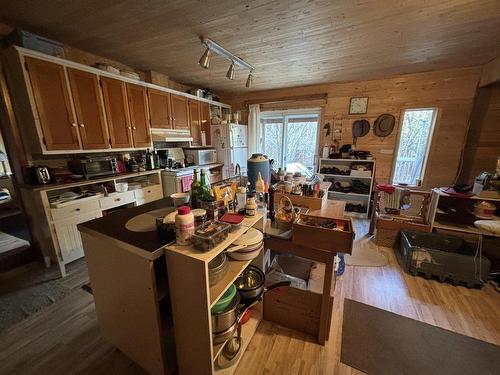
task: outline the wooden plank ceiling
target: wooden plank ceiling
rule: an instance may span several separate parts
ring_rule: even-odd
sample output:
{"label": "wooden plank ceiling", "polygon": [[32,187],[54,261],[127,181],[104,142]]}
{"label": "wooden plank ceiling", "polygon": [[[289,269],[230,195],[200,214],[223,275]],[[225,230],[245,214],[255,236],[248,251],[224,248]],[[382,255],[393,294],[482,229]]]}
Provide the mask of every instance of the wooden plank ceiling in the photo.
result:
{"label": "wooden plank ceiling", "polygon": [[229,63],[220,58],[213,58],[209,71],[203,69],[196,64],[204,49],[199,40],[200,36],[210,37],[257,68],[253,90],[287,87],[320,83],[371,79],[406,73],[483,64],[500,55],[500,0],[386,0],[382,1],[364,0],[250,0],[246,1],[224,0],[187,0],[113,1],[107,0],[59,1],[18,0],[0,2],[0,20],[12,26],[21,27],[81,49],[119,61],[142,70],[150,69],[166,74],[172,79],[181,83],[227,91],[245,91],[246,72],[237,71],[235,81],[224,79]]}

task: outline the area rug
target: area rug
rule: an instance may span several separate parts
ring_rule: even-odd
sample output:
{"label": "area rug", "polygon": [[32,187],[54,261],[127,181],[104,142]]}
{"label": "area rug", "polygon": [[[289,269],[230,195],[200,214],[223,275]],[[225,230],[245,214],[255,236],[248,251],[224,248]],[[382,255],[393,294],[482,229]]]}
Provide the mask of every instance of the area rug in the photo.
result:
{"label": "area rug", "polygon": [[367,235],[355,240],[353,244],[353,250],[352,254],[346,254],[344,259],[346,264],[350,266],[371,267],[382,267],[388,264],[388,259],[378,248],[372,240],[370,236]]}
{"label": "area rug", "polygon": [[482,374],[500,374],[500,346],[495,345],[408,318],[349,299],[344,299],[344,306],[341,351],[341,362],[371,375],[396,375],[415,374],[437,375],[450,374],[459,375]]}
{"label": "area rug", "polygon": [[0,334],[13,325],[25,319],[31,315],[60,300],[69,295],[73,289],[66,279],[61,278],[58,267],[53,267],[49,269],[45,268],[43,264],[34,262],[0,275]]}

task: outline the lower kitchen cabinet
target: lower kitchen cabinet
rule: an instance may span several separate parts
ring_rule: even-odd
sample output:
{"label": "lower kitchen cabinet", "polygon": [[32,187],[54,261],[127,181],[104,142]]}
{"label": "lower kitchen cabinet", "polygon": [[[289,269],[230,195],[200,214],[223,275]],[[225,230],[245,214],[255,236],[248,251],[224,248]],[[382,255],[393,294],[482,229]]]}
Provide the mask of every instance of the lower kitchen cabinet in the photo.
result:
{"label": "lower kitchen cabinet", "polygon": [[61,256],[65,264],[84,256],[83,247],[80,234],[77,228],[78,224],[98,218],[103,216],[101,211],[93,211],[59,221],[54,222],[54,230],[56,234]]}

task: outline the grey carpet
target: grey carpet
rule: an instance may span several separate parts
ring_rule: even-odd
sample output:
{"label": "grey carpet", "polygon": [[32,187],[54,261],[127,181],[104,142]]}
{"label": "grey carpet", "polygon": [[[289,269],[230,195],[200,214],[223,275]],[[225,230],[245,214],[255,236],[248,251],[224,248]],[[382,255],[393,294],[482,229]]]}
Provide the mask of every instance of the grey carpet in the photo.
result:
{"label": "grey carpet", "polygon": [[345,299],[342,331],[341,362],[371,375],[400,375],[411,374],[442,375],[446,374],[465,375],[500,374],[500,346],[495,345],[408,318],[349,299]]}
{"label": "grey carpet", "polygon": [[[54,267],[47,269],[40,263],[34,262],[27,265],[0,275],[0,333],[17,323],[70,294],[79,282],[79,280],[74,280],[72,284],[71,277],[61,278],[58,267]],[[78,266],[76,264],[68,269],[70,271]]]}

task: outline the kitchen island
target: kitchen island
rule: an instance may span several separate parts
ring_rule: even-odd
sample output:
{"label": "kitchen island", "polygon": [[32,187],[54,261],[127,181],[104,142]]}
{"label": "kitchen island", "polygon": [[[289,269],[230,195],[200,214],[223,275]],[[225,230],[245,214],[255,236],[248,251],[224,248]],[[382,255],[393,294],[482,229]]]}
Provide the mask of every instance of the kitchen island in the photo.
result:
{"label": "kitchen island", "polygon": [[151,374],[158,375],[173,372],[176,366],[174,337],[164,250],[164,245],[156,233],[155,217],[163,216],[174,210],[170,198],[165,198],[141,206],[125,209],[79,225],[95,303],[97,316],[102,334],[119,349]]}

